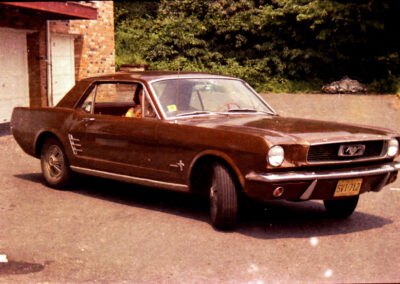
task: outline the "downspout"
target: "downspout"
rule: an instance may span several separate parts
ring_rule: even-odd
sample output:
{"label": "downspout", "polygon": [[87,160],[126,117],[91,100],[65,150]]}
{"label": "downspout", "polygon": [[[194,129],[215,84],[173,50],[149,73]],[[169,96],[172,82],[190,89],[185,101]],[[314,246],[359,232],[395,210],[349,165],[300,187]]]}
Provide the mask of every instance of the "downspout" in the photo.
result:
{"label": "downspout", "polygon": [[49,106],[53,106],[53,95],[52,76],[52,72],[51,51],[50,29],[49,21],[50,20],[46,20],[46,66],[47,72],[46,70],[47,88],[47,105]]}

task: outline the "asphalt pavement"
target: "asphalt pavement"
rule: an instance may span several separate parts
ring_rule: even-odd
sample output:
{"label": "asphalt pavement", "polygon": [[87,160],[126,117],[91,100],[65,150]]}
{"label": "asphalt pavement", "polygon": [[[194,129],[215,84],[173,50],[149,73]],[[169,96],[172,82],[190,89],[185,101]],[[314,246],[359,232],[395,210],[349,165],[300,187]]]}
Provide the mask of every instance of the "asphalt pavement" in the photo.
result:
{"label": "asphalt pavement", "polygon": [[[39,160],[25,154],[7,133],[0,137],[0,283],[206,283],[347,282],[400,282],[400,180],[386,187],[380,193],[363,193],[355,213],[347,220],[335,220],[328,217],[321,202],[272,202],[265,204],[248,204],[235,230],[230,232],[216,231],[209,223],[207,198],[148,188],[90,177],[79,176],[68,191],[57,191],[45,186],[41,174]],[[374,125],[391,128],[400,132],[400,100],[395,96],[270,94],[264,96],[280,115]]]}

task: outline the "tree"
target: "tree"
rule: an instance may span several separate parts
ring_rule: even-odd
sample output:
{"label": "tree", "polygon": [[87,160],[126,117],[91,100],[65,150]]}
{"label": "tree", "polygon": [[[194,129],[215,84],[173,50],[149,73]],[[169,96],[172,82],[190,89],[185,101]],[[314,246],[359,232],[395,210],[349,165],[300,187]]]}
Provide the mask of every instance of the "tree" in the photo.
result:
{"label": "tree", "polygon": [[[400,2],[395,0],[361,0],[357,1],[303,0],[226,0],[210,1],[188,0],[115,2],[117,64],[123,63],[146,62],[155,69],[175,69],[212,72],[229,74],[243,78],[261,90],[281,89],[287,91],[296,86],[295,82],[317,82],[334,80],[346,75],[368,83],[384,91],[392,91],[400,75],[398,31],[396,17]],[[389,86],[386,90],[381,86]]]}

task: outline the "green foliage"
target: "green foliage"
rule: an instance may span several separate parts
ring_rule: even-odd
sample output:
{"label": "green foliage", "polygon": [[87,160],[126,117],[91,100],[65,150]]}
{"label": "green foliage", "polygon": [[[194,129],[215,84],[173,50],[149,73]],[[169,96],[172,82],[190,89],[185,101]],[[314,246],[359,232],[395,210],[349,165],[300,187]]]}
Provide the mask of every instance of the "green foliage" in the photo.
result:
{"label": "green foliage", "polygon": [[374,79],[369,85],[368,83],[368,88],[369,92],[374,93],[383,93],[398,94],[400,91],[400,76],[398,77],[394,77],[396,76],[389,75],[388,77],[380,79]]}
{"label": "green foliage", "polygon": [[400,46],[397,17],[400,6],[400,0],[354,0],[350,1],[338,0],[225,0],[211,1],[189,0],[160,0],[149,1],[115,2],[116,64],[127,63],[147,63],[154,69],[185,70],[218,73],[236,76],[244,79],[260,91],[278,91],[287,92],[319,90],[323,82],[337,80],[346,75],[366,83],[376,92],[393,92],[396,81],[400,74],[400,63],[399,56]]}

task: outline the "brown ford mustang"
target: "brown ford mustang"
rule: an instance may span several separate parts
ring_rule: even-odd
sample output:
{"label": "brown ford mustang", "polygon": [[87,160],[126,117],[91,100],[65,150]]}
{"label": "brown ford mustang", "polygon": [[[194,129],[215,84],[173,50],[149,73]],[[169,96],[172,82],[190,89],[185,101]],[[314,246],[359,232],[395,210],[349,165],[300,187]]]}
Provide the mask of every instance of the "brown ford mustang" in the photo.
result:
{"label": "brown ford mustang", "polygon": [[180,191],[205,193],[209,195],[211,222],[217,228],[232,228],[236,223],[238,212],[238,199],[241,194],[261,201],[282,199],[294,201],[316,199],[323,200],[327,211],[337,217],[347,217],[355,210],[360,193],[378,191],[395,180],[400,166],[394,159],[398,155],[399,135],[385,129],[328,122],[280,117],[273,110],[246,82],[232,77],[195,73],[157,72],[139,72],[135,73],[119,73],[86,79],[78,82],[55,107],[27,108],[14,108],[11,125],[14,137],[25,152],[40,159],[44,178],[49,185],[56,188],[65,188],[73,172],[97,176],[149,186]]}

